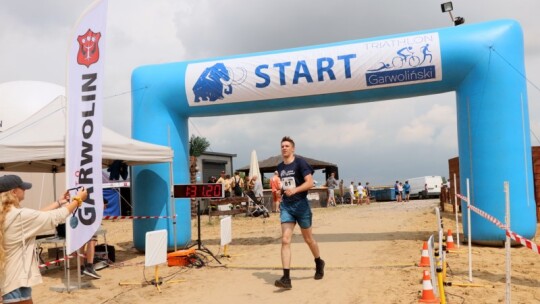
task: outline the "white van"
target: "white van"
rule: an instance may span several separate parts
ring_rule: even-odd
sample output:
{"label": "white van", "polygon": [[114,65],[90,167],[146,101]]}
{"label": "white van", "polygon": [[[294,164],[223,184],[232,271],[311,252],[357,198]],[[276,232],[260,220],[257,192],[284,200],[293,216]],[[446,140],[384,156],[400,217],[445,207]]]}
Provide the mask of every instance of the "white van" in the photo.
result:
{"label": "white van", "polygon": [[441,186],[443,181],[441,176],[424,176],[422,177],[410,178],[406,180],[410,185],[410,198],[417,198],[422,199],[432,197],[439,197],[441,192]]}

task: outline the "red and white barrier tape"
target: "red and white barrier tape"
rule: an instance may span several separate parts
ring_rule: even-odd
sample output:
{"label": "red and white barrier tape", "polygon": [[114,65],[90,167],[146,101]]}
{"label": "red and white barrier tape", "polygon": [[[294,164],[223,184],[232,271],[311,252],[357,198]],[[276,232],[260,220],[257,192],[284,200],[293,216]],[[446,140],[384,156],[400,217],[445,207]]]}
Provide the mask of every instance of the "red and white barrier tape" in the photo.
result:
{"label": "red and white barrier tape", "polygon": [[483,217],[490,221],[494,224],[501,229],[506,230],[506,225],[505,225],[496,218],[481,210],[474,206],[470,205],[470,209],[478,214]]}
{"label": "red and white barrier tape", "polygon": [[521,236],[516,233],[506,229],[506,225],[499,221],[499,220],[474,206],[470,205],[470,209],[491,222],[501,229],[505,230],[507,236],[525,246],[530,249],[535,253],[540,254],[539,246],[533,242]]}
{"label": "red and white barrier tape", "polygon": [[107,220],[126,219],[157,219],[176,218],[176,214],[175,216],[103,216],[102,220]]}
{"label": "red and white barrier tape", "polygon": [[[63,258],[61,258],[56,260],[47,262],[38,266],[38,268],[42,268],[47,267],[54,264],[60,264],[58,263],[63,262],[67,259]],[[75,257],[74,253],[73,255],[68,255],[68,258],[71,259]],[[83,254],[78,254],[79,257],[81,257],[85,258],[86,256]]]}
{"label": "red and white barrier tape", "polygon": [[[54,264],[58,264],[66,260],[65,258],[61,258],[56,260],[48,262],[47,262],[38,266],[38,268],[42,268],[47,267]],[[72,255],[68,256],[69,259],[74,258],[74,257],[75,256]]]}
{"label": "red and white barrier tape", "polygon": [[506,231],[506,235],[530,249],[534,252],[538,254],[540,254],[539,246],[531,241],[511,231],[507,230]]}
{"label": "red and white barrier tape", "polygon": [[460,194],[456,194],[457,197],[466,202],[468,202],[468,198],[467,197]]}

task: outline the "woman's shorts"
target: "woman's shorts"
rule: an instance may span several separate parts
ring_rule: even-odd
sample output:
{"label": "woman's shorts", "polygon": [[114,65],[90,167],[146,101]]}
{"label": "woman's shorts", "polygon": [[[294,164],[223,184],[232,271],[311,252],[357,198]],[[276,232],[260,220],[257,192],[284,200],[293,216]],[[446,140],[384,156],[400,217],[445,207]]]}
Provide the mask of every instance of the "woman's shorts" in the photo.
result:
{"label": "woman's shorts", "polygon": [[312,212],[308,202],[307,198],[305,198],[293,203],[286,203],[282,202],[280,205],[280,219],[281,223],[298,223],[301,228],[304,229],[310,228],[312,224]]}
{"label": "woman's shorts", "polygon": [[4,295],[3,296],[3,303],[14,303],[29,300],[33,297],[31,295],[32,291],[31,287],[21,287],[19,288],[14,290]]}

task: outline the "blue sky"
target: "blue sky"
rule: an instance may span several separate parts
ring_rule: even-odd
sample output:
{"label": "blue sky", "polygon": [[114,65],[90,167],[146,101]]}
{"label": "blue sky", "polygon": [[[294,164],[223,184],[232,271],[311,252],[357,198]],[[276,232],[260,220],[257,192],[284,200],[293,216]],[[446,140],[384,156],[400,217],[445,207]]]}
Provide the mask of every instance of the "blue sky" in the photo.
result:
{"label": "blue sky", "polygon": [[[105,125],[128,136],[131,132],[130,76],[133,69],[141,65],[166,63],[290,48],[424,30],[451,26],[449,15],[440,11],[440,2],[429,0],[394,1],[298,0],[253,1],[247,0],[225,1],[129,0],[110,0],[109,6],[105,85]],[[297,153],[338,164],[341,176],[347,182],[369,181],[373,184],[391,184],[394,180],[425,175],[448,175],[448,159],[457,156],[457,141],[455,97],[453,93],[325,108],[291,111],[190,119],[190,132],[208,138],[212,151],[238,154],[234,167],[247,166],[252,150],[256,150],[260,160],[279,154],[279,141],[284,134],[293,137],[297,144]],[[79,15],[92,1],[50,1],[5,1],[0,12],[0,83],[22,80],[35,80],[64,85],[69,34]],[[496,19],[509,18],[518,20],[524,29],[529,105],[533,145],[540,145],[536,135],[540,135],[540,38],[540,20],[532,12],[540,11],[540,3],[535,0],[524,0],[517,3],[508,1],[462,1],[454,1],[454,16],[463,16],[467,23],[477,23]],[[323,181],[319,173],[316,178]]]}

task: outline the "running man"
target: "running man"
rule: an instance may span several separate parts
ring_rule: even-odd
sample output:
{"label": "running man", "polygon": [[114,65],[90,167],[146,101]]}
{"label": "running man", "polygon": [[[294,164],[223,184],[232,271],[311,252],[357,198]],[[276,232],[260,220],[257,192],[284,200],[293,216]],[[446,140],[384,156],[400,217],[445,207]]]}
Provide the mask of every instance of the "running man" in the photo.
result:
{"label": "running man", "polygon": [[315,260],[316,269],[314,279],[319,280],[323,278],[325,262],[320,257],[319,247],[312,234],[312,214],[307,197],[308,190],[313,187],[313,169],[304,159],[295,156],[295,142],[289,137],[284,137],[281,141],[281,152],[283,160],[277,167],[280,176],[283,193],[282,200],[280,207],[280,216],[282,235],[281,255],[283,270],[283,275],[280,279],[275,281],[275,286],[285,289],[291,289],[292,287],[290,276],[291,250],[291,241],[296,222],[300,226],[301,232],[305,242],[308,245]]}

